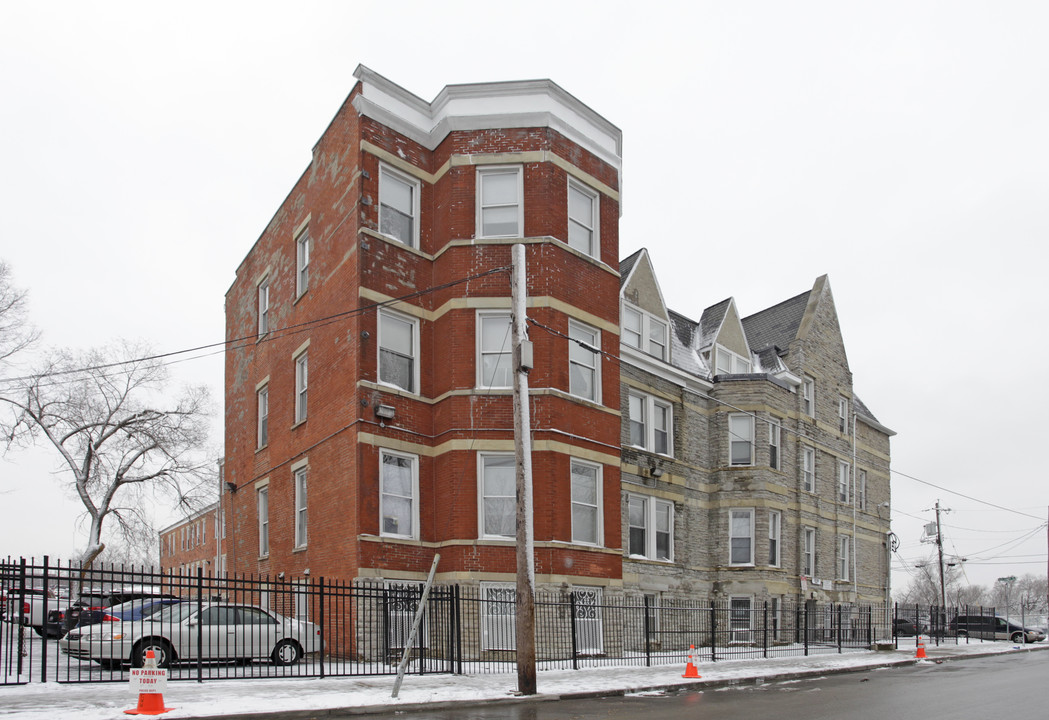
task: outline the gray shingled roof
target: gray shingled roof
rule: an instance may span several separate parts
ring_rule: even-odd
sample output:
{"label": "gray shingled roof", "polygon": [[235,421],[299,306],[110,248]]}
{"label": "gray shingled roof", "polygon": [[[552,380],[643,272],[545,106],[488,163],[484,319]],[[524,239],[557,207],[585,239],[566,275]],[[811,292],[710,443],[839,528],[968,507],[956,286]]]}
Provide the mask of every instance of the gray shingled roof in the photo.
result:
{"label": "gray shingled roof", "polygon": [[726,299],[709,307],[703,311],[700,322],[700,339],[697,345],[697,349],[702,349],[712,345],[717,333],[721,326],[731,300],[731,298]]}
{"label": "gray shingled roof", "polygon": [[694,321],[674,311],[668,309],[671,326],[671,361],[674,366],[687,372],[704,377],[709,375],[708,369],[698,355],[695,340],[697,325]]}
{"label": "gray shingled roof", "polygon": [[796,337],[809,300],[811,290],[747,317],[741,321],[752,351],[757,351],[774,346],[784,351]]}
{"label": "gray shingled roof", "polygon": [[629,275],[644,249],[642,249],[635,252],[635,253],[620,261],[619,271],[621,278],[621,283],[624,282]]}

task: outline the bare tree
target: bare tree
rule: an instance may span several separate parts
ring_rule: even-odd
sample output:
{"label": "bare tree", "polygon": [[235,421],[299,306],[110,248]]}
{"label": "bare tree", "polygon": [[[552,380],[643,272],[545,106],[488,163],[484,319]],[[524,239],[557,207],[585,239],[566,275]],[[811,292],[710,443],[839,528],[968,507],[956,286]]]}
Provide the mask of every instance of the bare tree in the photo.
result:
{"label": "bare tree", "polygon": [[214,462],[203,452],[207,435],[208,395],[205,387],[187,388],[174,400],[166,394],[167,368],[156,360],[140,359],[148,354],[145,348],[122,345],[77,354],[63,351],[52,353],[38,370],[0,398],[12,412],[2,421],[7,447],[43,441],[58,454],[60,474],[67,476],[86,510],[89,522],[88,545],[80,559],[85,568],[103,551],[103,527],[110,518],[125,541],[133,544],[150,524],[145,507],[165,503],[194,509],[214,486],[204,480],[214,472]]}
{"label": "bare tree", "polygon": [[11,285],[11,274],[10,267],[0,259],[0,365],[16,354],[32,345],[39,338],[39,333],[29,322],[27,316],[27,292]]}

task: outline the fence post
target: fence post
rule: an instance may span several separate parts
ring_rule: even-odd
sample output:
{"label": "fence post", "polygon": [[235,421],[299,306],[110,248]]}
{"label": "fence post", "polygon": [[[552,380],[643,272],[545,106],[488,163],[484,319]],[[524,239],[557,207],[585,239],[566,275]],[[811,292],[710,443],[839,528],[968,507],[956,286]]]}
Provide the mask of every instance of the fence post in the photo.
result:
{"label": "fence post", "polygon": [[839,602],[837,606],[836,616],[837,630],[836,632],[837,636],[838,654],[842,653],[843,634],[842,621],[842,606]]}
{"label": "fence post", "polygon": [[711,620],[710,624],[711,630],[711,658],[712,662],[717,662],[716,651],[717,623],[716,609],[714,600],[710,600],[710,606]]}
{"label": "fence post", "polygon": [[650,608],[650,599],[648,595],[643,595],[643,608],[644,616],[643,621],[644,643],[646,662],[646,667],[651,667],[651,651],[650,628],[649,614]]}
{"label": "fence post", "polygon": [[43,584],[41,628],[40,635],[42,639],[41,648],[41,682],[47,682],[48,650],[48,637],[46,625],[47,620],[48,608],[49,572],[49,555],[43,555]]}
{"label": "fence post", "polygon": [[[17,669],[18,675],[22,675],[24,662],[23,659],[27,654],[24,628],[26,627],[20,617],[16,626],[13,622],[12,625],[13,630],[17,635]],[[18,596],[18,604],[17,609],[20,614],[24,607],[25,597],[26,565],[26,560],[23,556],[20,560],[18,585],[19,583]],[[14,621],[16,616],[14,603],[11,604],[12,615],[11,620]]]}
{"label": "fence post", "polygon": [[202,622],[203,604],[203,567],[198,567],[197,570],[197,638],[197,682],[202,684],[203,678],[202,666],[203,650]]}
{"label": "fence post", "polygon": [[576,630],[576,612],[575,591],[571,591],[569,595],[571,624],[570,626],[571,632],[572,660],[573,669],[578,669],[577,643]]}
{"label": "fence post", "polygon": [[809,651],[810,620],[809,613],[809,605],[806,601],[803,612],[804,624],[804,655],[808,657]]}
{"label": "fence post", "polygon": [[317,585],[318,607],[318,626],[320,635],[319,642],[320,668],[320,678],[324,680],[326,667],[325,658],[325,642],[326,638],[325,631],[325,618],[324,607],[325,597],[325,587],[324,578],[322,575],[318,580]]}
{"label": "fence post", "polygon": [[457,583],[454,587],[454,605],[453,609],[454,617],[454,646],[455,674],[462,674],[462,647],[461,586]]}
{"label": "fence post", "polygon": [[869,649],[873,644],[873,605],[868,605],[867,612],[867,630],[866,643]]}
{"label": "fence post", "polygon": [[763,603],[763,657],[768,658],[768,602],[766,599]]}

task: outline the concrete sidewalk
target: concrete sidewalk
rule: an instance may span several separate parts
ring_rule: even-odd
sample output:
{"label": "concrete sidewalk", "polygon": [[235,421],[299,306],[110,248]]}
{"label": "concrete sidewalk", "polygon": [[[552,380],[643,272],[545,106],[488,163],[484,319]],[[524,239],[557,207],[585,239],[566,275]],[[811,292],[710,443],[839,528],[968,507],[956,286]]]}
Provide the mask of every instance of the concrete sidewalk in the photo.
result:
{"label": "concrete sidewalk", "polygon": [[[206,719],[236,717],[240,720],[304,720],[308,718],[396,710],[401,712],[497,701],[510,703],[662,692],[683,689],[706,690],[738,685],[782,682],[846,672],[868,672],[885,668],[1001,654],[1024,655],[1049,649],[1049,641],[1024,647],[1001,643],[974,641],[957,645],[926,645],[927,661],[916,661],[913,638],[896,651],[833,654],[754,660],[735,660],[699,664],[700,680],[681,678],[686,665],[651,667],[625,667],[543,671],[538,674],[539,695],[529,698],[515,697],[516,676],[511,674],[458,676],[442,675],[407,675],[397,700],[390,697],[395,678],[389,676],[317,679],[245,680],[216,680],[203,683],[170,682],[164,695],[165,706],[175,708],[163,717]],[[17,686],[0,686],[0,719],[37,720],[74,717],[78,720],[113,720],[138,703],[126,684],[61,684],[48,682]]]}

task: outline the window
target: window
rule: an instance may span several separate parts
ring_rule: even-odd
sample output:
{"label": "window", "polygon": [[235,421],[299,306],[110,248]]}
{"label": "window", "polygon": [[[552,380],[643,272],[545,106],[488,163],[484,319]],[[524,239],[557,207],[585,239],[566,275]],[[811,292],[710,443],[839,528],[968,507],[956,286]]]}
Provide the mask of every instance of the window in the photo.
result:
{"label": "window", "polygon": [[753,465],[753,454],[754,420],[752,416],[744,414],[731,414],[729,418],[729,430],[730,464],[734,466],[744,466]]}
{"label": "window", "polygon": [[568,186],[568,242],[569,246],[589,256],[598,257],[598,236],[599,198],[597,193],[570,178]]}
{"label": "window", "polygon": [[417,520],[418,516],[417,497],[418,491],[417,460],[415,456],[397,454],[387,451],[380,451],[380,499],[381,535],[408,538],[415,538],[417,534]]}
{"label": "window", "polygon": [[295,511],[295,547],[299,548],[307,546],[307,490],[308,468],[303,467],[294,471]]}
{"label": "window", "polygon": [[753,642],[752,621],[752,598],[748,596],[730,596],[730,618],[731,642],[742,643],[748,643]]}
{"label": "window", "polygon": [[810,447],[804,447],[802,450],[802,485],[804,491],[811,492],[815,492],[815,449]]}
{"label": "window", "polygon": [[600,545],[601,531],[600,513],[601,503],[601,467],[573,459],[571,463],[571,496],[572,542]]}
{"label": "window", "polygon": [[511,316],[507,313],[484,313],[478,315],[479,329],[479,372],[478,383],[481,388],[509,388],[513,385],[511,347]]}
{"label": "window", "polygon": [[838,498],[841,503],[848,503],[850,495],[849,491],[850,469],[849,463],[839,460]]}
{"label": "window", "polygon": [[418,247],[419,182],[384,165],[380,165],[379,176],[379,232],[412,247]]}
{"label": "window", "polygon": [[742,510],[730,510],[730,525],[729,529],[730,541],[730,565],[754,565],[753,544],[753,529],[754,521],[753,510],[744,509]]}
{"label": "window", "polygon": [[295,404],[295,423],[306,421],[307,416],[308,380],[308,353],[302,352],[295,360],[296,387]]}
{"label": "window", "polygon": [[258,287],[258,335],[264,335],[269,332],[269,280],[267,279],[262,281]]}
{"label": "window", "polygon": [[715,374],[746,374],[751,372],[751,363],[749,359],[735,353],[720,345],[715,345],[716,365]]}
{"label": "window", "polygon": [[516,463],[513,455],[480,455],[480,462],[482,503],[481,508],[481,537],[516,537]]}
{"label": "window", "polygon": [[603,639],[603,606],[602,602],[603,594],[602,587],[572,586],[571,591],[575,598],[575,616],[574,625],[576,633],[577,653],[585,655],[599,655],[604,652]]}
{"label": "window", "polygon": [[304,294],[308,290],[310,251],[310,240],[308,226],[300,232],[296,239],[296,296],[298,297]]}
{"label": "window", "polygon": [[478,213],[477,222],[480,237],[519,237],[523,236],[522,167],[492,167],[478,169]]}
{"label": "window", "polygon": [[381,308],[378,317],[378,327],[379,361],[378,376],[380,383],[388,384],[410,392],[416,392],[418,384],[417,380],[418,364],[416,360],[418,341],[418,324],[416,320]]}
{"label": "window", "polygon": [[634,306],[624,303],[622,308],[621,319],[621,343],[639,350],[662,360],[666,360],[667,334],[668,327],[666,323],[648,313],[642,311]]}
{"label": "window", "polygon": [[261,558],[269,555],[269,541],[268,528],[269,524],[268,509],[268,486],[258,490],[257,497],[258,530],[259,540],[259,554]]}
{"label": "window", "polygon": [[481,583],[482,650],[516,650],[516,625],[515,621],[516,603],[516,587],[512,585],[491,583]]}
{"label": "window", "polygon": [[[571,394],[596,402],[600,400],[599,386],[600,376],[600,353],[588,348],[600,348],[600,332],[575,321],[569,321],[569,371],[570,375],[569,388]],[[584,347],[581,343],[589,347]]]}
{"label": "window", "polygon": [[816,532],[815,528],[809,527],[803,528],[802,544],[801,573],[810,578],[814,577],[815,572]]}
{"label": "window", "polygon": [[630,436],[630,444],[659,454],[672,455],[671,443],[673,414],[671,405],[650,396],[628,393],[628,405]]}
{"label": "window", "polygon": [[801,394],[802,408],[803,413],[811,417],[815,417],[815,382],[813,378],[805,376],[802,381],[802,390]]}
{"label": "window", "polygon": [[781,523],[781,514],[777,511],[769,511],[769,552],[768,565],[775,567],[780,567],[780,545]]}
{"label": "window", "polygon": [[867,494],[866,490],[867,478],[867,474],[865,470],[857,470],[857,481],[856,496],[857,506],[859,510],[867,510]]}
{"label": "window", "polygon": [[768,424],[769,434],[769,464],[770,468],[778,470],[780,467],[781,427],[779,423],[770,420]]}
{"label": "window", "polygon": [[642,557],[657,560],[672,560],[673,524],[673,503],[642,496],[628,495],[628,555]]}
{"label": "window", "polygon": [[257,391],[257,448],[264,448],[268,443],[268,385],[265,385]]}
{"label": "window", "polygon": [[844,397],[839,397],[839,431],[842,433],[847,433],[849,425],[848,422],[848,400]]}
{"label": "window", "polygon": [[849,558],[850,548],[850,538],[847,536],[840,536],[838,546],[838,578],[843,581],[849,580],[850,557]]}

